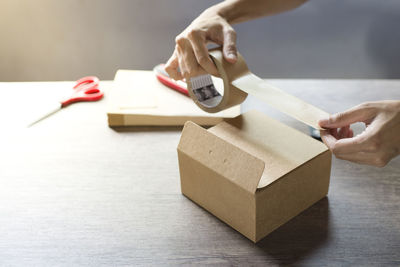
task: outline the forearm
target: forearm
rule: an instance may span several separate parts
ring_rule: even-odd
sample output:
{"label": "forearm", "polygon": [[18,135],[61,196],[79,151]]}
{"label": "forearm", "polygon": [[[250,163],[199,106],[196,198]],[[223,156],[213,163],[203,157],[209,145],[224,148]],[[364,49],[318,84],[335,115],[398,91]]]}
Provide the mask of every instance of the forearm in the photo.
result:
{"label": "forearm", "polygon": [[211,59],[208,53],[207,42],[213,42],[222,46],[223,55],[226,61],[233,64],[237,61],[236,33],[231,24],[242,22],[260,17],[276,14],[293,9],[303,4],[306,0],[226,0],[207,9],[198,17],[182,32],[175,38],[176,44],[175,49],[173,54],[166,64],[165,69],[173,79],[186,79],[206,73],[214,75],[218,75],[218,71],[214,63]]}
{"label": "forearm", "polygon": [[228,23],[233,24],[242,22],[254,19],[261,17],[268,16],[280,13],[294,9],[302,4],[308,0],[226,0],[207,9],[203,13],[217,14],[222,17],[225,18]]}

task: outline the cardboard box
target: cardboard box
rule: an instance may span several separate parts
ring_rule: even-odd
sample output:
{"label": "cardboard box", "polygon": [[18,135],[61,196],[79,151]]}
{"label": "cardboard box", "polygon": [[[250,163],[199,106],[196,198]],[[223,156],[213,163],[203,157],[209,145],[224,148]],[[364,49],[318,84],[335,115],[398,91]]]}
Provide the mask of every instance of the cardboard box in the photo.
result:
{"label": "cardboard box", "polygon": [[146,125],[157,126],[180,126],[189,120],[193,121],[200,125],[214,125],[222,121],[223,118],[232,118],[240,115],[240,106],[236,106],[231,108],[214,114],[208,113],[202,110],[195,105],[190,97],[182,94],[165,86],[158,81],[153,71],[127,70],[118,70],[114,80],[113,87],[108,96],[107,114],[109,126],[142,126]]}
{"label": "cardboard box", "polygon": [[185,124],[178,147],[178,155],[182,194],[207,210],[254,242],[258,241],[328,194],[331,165],[331,153],[324,144],[257,111],[251,111],[235,118],[226,120],[207,130],[191,122]]}

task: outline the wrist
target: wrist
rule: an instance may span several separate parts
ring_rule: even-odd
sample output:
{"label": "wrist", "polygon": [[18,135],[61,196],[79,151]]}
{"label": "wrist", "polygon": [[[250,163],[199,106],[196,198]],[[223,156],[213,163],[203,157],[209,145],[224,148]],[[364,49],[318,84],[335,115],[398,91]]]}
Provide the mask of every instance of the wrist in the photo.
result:
{"label": "wrist", "polygon": [[208,16],[217,16],[223,19],[229,23],[230,24],[237,22],[240,18],[240,10],[237,6],[237,5],[236,1],[224,1],[220,3],[210,7],[202,13]]}

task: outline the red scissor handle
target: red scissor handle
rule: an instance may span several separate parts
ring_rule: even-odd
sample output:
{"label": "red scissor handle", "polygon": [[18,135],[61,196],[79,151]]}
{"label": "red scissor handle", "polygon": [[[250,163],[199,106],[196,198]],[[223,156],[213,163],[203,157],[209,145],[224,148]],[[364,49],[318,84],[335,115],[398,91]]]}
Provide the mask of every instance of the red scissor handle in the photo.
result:
{"label": "red scissor handle", "polygon": [[101,99],[104,95],[104,94],[99,88],[99,80],[97,77],[93,76],[87,76],[77,80],[75,86],[73,87],[74,91],[72,95],[67,99],[61,102],[62,107],[64,107],[70,104],[75,102],[86,101],[97,101]]}
{"label": "red scissor handle", "polygon": [[169,76],[165,71],[164,68],[164,64],[162,64],[155,66],[154,69],[153,69],[156,74],[157,79],[163,84],[168,87],[177,91],[188,96],[189,96],[188,90],[177,83],[172,79]]}

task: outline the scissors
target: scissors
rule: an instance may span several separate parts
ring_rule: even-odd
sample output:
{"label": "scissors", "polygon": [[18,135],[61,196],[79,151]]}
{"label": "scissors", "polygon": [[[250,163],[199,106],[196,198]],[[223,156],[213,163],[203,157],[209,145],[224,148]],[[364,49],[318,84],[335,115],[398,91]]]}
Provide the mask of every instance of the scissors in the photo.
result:
{"label": "scissors", "polygon": [[55,108],[46,113],[42,116],[29,124],[28,127],[29,127],[44,119],[58,111],[63,108],[71,104],[76,102],[89,101],[96,101],[100,100],[104,96],[104,92],[99,89],[99,78],[92,76],[87,76],[77,80],[73,88],[73,93],[67,98],[61,101],[57,104]]}

